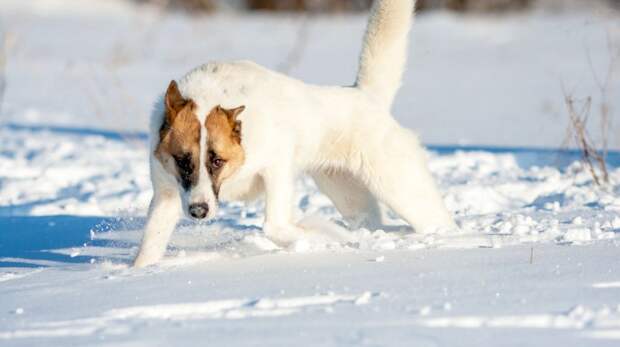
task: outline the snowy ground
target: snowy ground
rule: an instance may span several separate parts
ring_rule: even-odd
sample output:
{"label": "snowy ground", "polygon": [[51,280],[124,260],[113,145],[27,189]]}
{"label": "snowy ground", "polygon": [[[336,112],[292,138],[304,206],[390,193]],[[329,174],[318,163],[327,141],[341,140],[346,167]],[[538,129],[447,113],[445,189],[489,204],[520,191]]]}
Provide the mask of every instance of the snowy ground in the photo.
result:
{"label": "snowy ground", "polygon": [[[208,57],[246,57],[276,68],[289,50],[298,24],[293,18],[224,15],[208,19],[158,15],[149,9],[137,13],[123,3],[105,2],[106,6],[76,6],[77,2],[50,0],[27,2],[8,0],[0,4],[0,23],[14,38],[7,71],[8,85],[0,128],[0,346],[83,345],[93,346],[258,345],[548,346],[552,345],[617,346],[620,336],[620,152],[610,153],[612,186],[598,189],[570,153],[522,147],[559,145],[563,139],[560,78],[580,95],[596,94],[583,46],[590,46],[596,69],[604,69],[606,31],[615,36],[618,20],[608,13],[529,14],[496,18],[457,17],[439,12],[421,17],[415,33],[414,59],[395,111],[401,121],[420,130],[427,142],[449,144],[430,147],[430,166],[463,231],[429,236],[413,234],[394,217],[386,230],[343,230],[337,212],[309,181],[299,181],[297,210],[302,222],[321,230],[288,249],[279,249],[261,233],[262,203],[224,205],[216,222],[198,225],[185,221],[178,227],[164,263],[141,271],[127,268],[139,241],[149,193],[145,123],[150,103],[167,81]],[[309,27],[309,47],[290,73],[310,81],[338,83],[350,80],[364,20],[358,16],[332,19],[320,18]],[[193,47],[190,39],[203,32],[213,37]],[[471,142],[482,147],[454,147],[456,142]],[[221,27],[230,22],[238,24],[233,31]]]}
{"label": "snowy ground", "polygon": [[[188,344],[206,340],[211,345],[319,345],[482,345],[501,339],[503,345],[546,345],[552,344],[615,345],[620,337],[620,267],[618,262],[620,225],[620,184],[606,191],[595,188],[589,176],[573,164],[563,170],[534,163],[550,163],[546,154],[535,151],[516,154],[472,151],[432,155],[431,166],[463,230],[459,233],[425,236],[411,233],[397,220],[385,231],[342,230],[336,212],[309,182],[299,182],[298,212],[310,216],[303,221],[323,231],[288,249],[279,249],[260,232],[262,205],[226,204],[215,223],[197,225],[185,221],[175,233],[169,255],[162,265],[139,271],[127,267],[136,250],[149,193],[144,137],[124,137],[114,133],[55,128],[4,126],[0,130],[3,145],[0,159],[0,339],[3,345],[120,345],[169,345],[179,340]],[[620,168],[614,168],[611,179],[620,183]]]}

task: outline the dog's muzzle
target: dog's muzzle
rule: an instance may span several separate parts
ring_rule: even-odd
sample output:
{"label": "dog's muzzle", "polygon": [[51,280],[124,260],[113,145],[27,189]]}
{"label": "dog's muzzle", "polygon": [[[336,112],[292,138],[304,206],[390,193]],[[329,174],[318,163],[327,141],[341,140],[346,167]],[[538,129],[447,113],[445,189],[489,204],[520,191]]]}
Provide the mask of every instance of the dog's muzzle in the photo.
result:
{"label": "dog's muzzle", "polygon": [[207,203],[194,203],[196,204],[191,204],[189,207],[189,213],[193,218],[200,219],[204,219],[207,215],[209,211],[209,207]]}

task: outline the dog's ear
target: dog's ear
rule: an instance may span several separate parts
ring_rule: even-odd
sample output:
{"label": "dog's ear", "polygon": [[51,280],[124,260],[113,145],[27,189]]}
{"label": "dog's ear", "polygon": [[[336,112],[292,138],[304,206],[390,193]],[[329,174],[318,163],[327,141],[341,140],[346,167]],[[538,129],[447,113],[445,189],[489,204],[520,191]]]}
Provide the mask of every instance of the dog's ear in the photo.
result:
{"label": "dog's ear", "polygon": [[165,97],[166,115],[169,122],[172,122],[178,113],[187,105],[190,100],[185,99],[181,94],[178,88],[176,81],[172,80],[169,85]]}
{"label": "dog's ear", "polygon": [[245,105],[244,107],[243,105],[236,108],[230,110],[229,109],[227,113],[230,121],[237,121],[237,116],[242,113],[245,109]]}
{"label": "dog's ear", "polygon": [[246,109],[243,105],[233,109],[227,109],[220,107],[222,106],[217,106],[217,111],[224,113],[226,116],[229,124],[232,130],[232,136],[234,140],[239,144],[241,140],[241,128],[242,126],[241,121],[237,120],[238,115],[242,113]]}
{"label": "dog's ear", "polygon": [[240,106],[236,108],[232,109],[227,109],[220,106],[222,105],[218,105],[217,107],[216,105],[216,112],[225,114],[226,115],[229,122],[232,123],[236,121],[237,116],[245,110],[245,106]]}

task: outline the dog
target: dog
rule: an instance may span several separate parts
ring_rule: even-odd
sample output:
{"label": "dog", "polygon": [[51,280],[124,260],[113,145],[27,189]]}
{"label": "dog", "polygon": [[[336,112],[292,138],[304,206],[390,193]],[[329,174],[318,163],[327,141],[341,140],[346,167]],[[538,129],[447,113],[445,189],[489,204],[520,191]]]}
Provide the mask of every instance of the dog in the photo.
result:
{"label": "dog", "polygon": [[433,232],[439,229],[455,229],[456,225],[443,200],[427,167],[426,154],[417,137],[394,120],[390,110],[401,81],[406,62],[409,32],[414,12],[415,0],[377,0],[373,5],[363,44],[357,81],[352,87],[309,85],[250,62],[214,62],[195,68],[177,82],[172,81],[156,106],[151,118],[150,174],[154,190],[142,242],[133,266],[142,267],[156,263],[163,257],[171,234],[183,213],[196,220],[215,218],[219,200],[249,200],[264,194],[266,204],[263,231],[274,242],[286,245],[305,232],[293,222],[294,184],[300,174],[310,174],[320,191],[329,197],[350,227],[382,225],[379,202],[389,207],[418,232]]}

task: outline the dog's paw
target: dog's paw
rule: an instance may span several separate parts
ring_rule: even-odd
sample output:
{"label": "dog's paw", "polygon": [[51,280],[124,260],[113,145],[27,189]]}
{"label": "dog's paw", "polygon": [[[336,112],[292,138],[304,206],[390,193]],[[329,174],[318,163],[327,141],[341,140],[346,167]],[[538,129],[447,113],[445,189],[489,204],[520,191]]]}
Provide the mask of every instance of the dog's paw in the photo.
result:
{"label": "dog's paw", "polygon": [[323,220],[318,218],[306,218],[298,223],[300,224],[275,227],[266,225],[264,229],[266,234],[269,239],[280,247],[295,252],[303,252],[320,249],[324,249],[330,245],[337,244],[345,244],[351,241],[351,234],[344,228],[332,222]]}
{"label": "dog's paw", "polygon": [[264,227],[264,231],[267,237],[273,242],[277,245],[282,248],[288,248],[298,240],[303,237],[304,231],[303,229],[297,226],[293,225],[280,225],[278,226],[266,224]]}
{"label": "dog's paw", "polygon": [[156,264],[160,259],[161,261],[161,257],[152,256],[143,254],[139,254],[134,260],[133,265],[134,268],[142,268]]}

